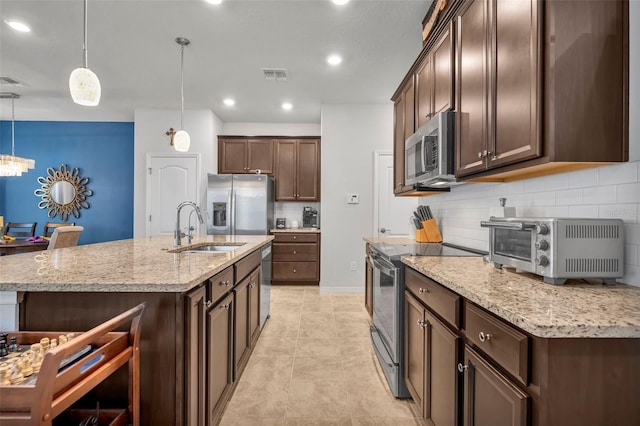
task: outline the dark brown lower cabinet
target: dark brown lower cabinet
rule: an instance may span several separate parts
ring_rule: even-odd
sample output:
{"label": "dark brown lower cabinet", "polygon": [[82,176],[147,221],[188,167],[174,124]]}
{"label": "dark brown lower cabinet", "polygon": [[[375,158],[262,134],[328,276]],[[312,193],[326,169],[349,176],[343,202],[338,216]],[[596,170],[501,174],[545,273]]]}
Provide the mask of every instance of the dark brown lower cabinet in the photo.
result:
{"label": "dark brown lower cabinet", "polygon": [[186,321],[186,357],[186,383],[185,388],[187,405],[186,409],[186,425],[205,426],[205,398],[206,394],[205,357],[205,324],[204,320],[207,300],[206,295],[206,288],[204,284],[186,295],[187,304]]}
{"label": "dark brown lower cabinet", "polygon": [[405,292],[405,382],[422,416],[430,425],[443,426],[449,425],[454,426],[458,424],[458,398],[460,378],[457,372],[456,362],[459,358],[460,338],[438,319],[415,298],[409,292]]}
{"label": "dark brown lower cabinet", "polygon": [[234,337],[233,333],[234,317],[234,294],[230,294],[215,304],[206,312],[207,340],[207,402],[208,426],[217,424],[231,392],[233,381],[233,347]]}
{"label": "dark brown lower cabinet", "polygon": [[259,299],[260,268],[256,268],[251,274],[244,279],[234,288],[235,302],[235,356],[234,360],[235,372],[234,378],[239,378],[242,373],[251,353],[251,349],[254,345],[259,333],[259,308],[260,304]]}
{"label": "dark brown lower cabinet", "polygon": [[469,347],[465,345],[465,363],[459,365],[459,370],[465,373],[464,388],[464,426],[475,426],[526,426],[528,422],[529,397],[507,378],[495,369],[476,352]]}

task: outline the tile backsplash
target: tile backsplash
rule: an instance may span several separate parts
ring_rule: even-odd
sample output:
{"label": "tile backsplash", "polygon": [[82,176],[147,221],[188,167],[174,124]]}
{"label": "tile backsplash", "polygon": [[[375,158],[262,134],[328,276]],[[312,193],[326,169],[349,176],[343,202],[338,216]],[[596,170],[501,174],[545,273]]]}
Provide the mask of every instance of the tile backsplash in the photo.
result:
{"label": "tile backsplash", "polygon": [[607,218],[621,218],[625,224],[625,275],[621,281],[636,286],[640,286],[640,228],[639,217],[640,195],[640,161],[626,163],[587,169],[579,171],[505,183],[471,183],[452,188],[450,193],[420,198],[420,203],[430,206],[438,222],[445,242],[488,251],[488,230],[479,226],[480,221],[485,220],[501,211],[498,198],[507,198],[506,205],[515,207],[516,216]]}
{"label": "tile backsplash", "polygon": [[299,227],[302,227],[303,223],[303,207],[312,207],[318,211],[318,223],[320,228],[321,224],[320,202],[275,202],[275,213],[274,224],[275,222],[275,218],[287,218],[286,224],[287,228],[291,227],[291,223],[293,220],[298,221]]}

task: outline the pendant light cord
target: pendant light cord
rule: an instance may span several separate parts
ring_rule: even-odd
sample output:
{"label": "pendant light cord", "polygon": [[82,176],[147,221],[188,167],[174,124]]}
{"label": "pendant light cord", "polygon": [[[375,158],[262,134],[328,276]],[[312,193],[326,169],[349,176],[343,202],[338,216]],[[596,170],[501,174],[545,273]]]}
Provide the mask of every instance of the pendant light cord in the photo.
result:
{"label": "pendant light cord", "polygon": [[15,121],[14,104],[15,98],[16,97],[12,96],[12,117],[11,132],[12,154],[15,158],[14,141],[15,125]]}
{"label": "pendant light cord", "polygon": [[87,31],[87,16],[88,18],[87,9],[87,0],[84,0],[84,31],[83,52],[83,60],[84,68],[88,68],[88,52]]}
{"label": "pendant light cord", "polygon": [[184,44],[182,44],[181,47],[181,130],[185,129],[184,128],[183,124],[184,106],[184,54]]}

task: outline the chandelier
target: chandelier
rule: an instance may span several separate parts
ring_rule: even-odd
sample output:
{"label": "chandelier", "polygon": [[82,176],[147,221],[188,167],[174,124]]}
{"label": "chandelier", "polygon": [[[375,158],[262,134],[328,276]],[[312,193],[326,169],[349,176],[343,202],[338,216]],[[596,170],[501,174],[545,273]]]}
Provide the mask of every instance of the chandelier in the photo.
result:
{"label": "chandelier", "polygon": [[0,176],[21,176],[22,174],[35,167],[35,160],[15,156],[15,144],[14,140],[15,128],[14,100],[20,97],[20,94],[4,92],[0,94],[0,99],[12,99],[11,122],[11,155],[0,155]]}

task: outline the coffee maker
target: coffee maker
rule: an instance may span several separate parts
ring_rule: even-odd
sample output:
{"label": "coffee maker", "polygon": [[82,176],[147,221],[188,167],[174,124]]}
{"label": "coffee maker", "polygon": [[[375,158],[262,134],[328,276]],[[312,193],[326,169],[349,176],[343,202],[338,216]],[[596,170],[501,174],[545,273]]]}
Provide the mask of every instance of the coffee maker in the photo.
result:
{"label": "coffee maker", "polygon": [[305,206],[303,209],[303,228],[318,228],[318,212],[314,208]]}

